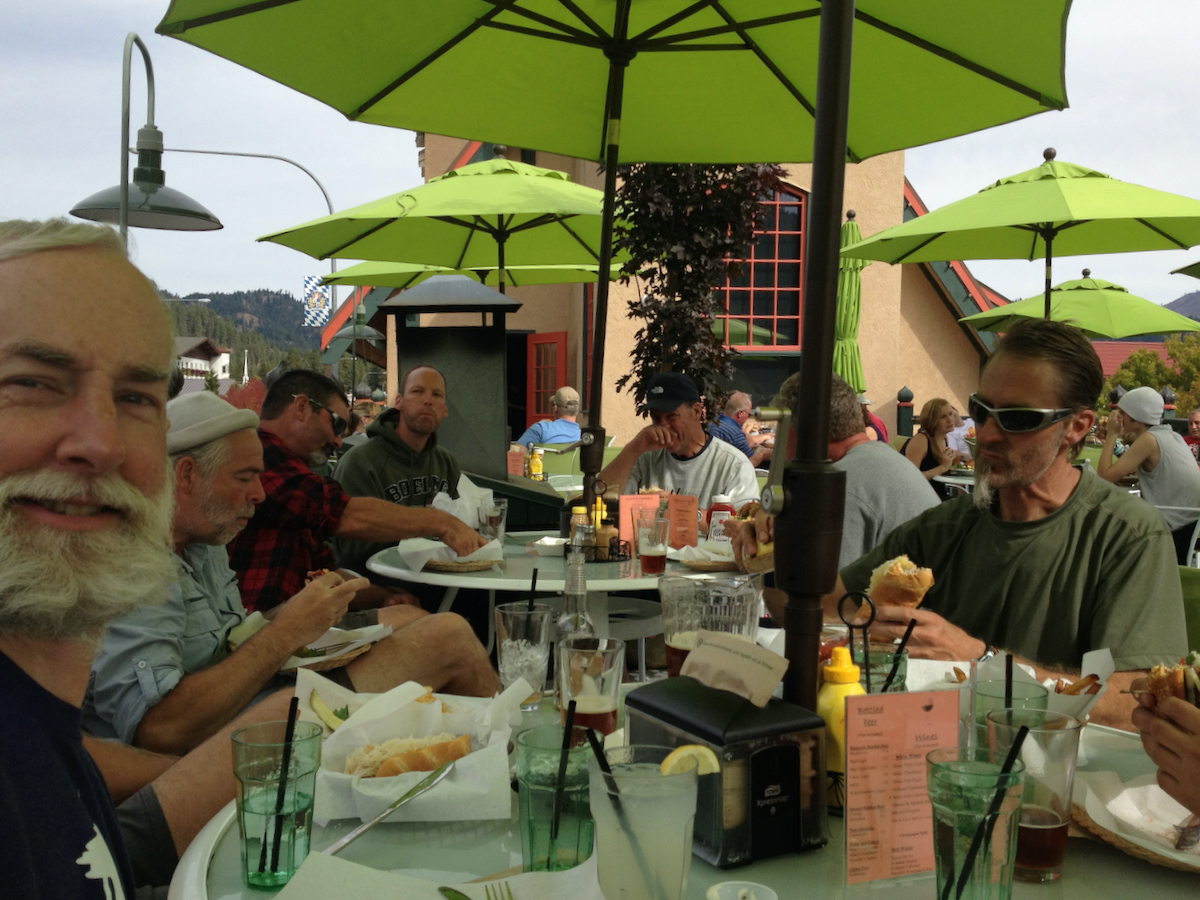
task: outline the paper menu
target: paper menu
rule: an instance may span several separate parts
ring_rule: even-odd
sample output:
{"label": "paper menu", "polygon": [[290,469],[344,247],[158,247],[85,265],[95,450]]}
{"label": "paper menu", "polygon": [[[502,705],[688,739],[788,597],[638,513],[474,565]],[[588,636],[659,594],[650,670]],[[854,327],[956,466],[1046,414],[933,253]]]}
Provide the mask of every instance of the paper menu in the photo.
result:
{"label": "paper menu", "polygon": [[925,756],[929,751],[958,744],[958,692],[928,692],[860,695],[846,697],[845,743],[846,747],[845,851],[847,885],[931,871],[934,867],[932,810],[927,796]]}
{"label": "paper menu", "polygon": [[668,543],[671,548],[679,549],[685,546],[696,546],[698,525],[698,497],[681,494],[671,494],[668,499],[669,535]]}

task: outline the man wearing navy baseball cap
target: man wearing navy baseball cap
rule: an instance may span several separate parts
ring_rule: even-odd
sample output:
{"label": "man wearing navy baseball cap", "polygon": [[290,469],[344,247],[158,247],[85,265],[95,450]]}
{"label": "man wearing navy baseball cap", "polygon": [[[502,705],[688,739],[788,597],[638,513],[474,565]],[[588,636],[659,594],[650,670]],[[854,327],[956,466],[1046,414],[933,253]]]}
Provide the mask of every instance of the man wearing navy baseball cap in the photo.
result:
{"label": "man wearing navy baseball cap", "polygon": [[640,488],[655,488],[696,496],[701,509],[708,508],[714,494],[728,494],[734,506],[756,499],[759,493],[754,470],[745,454],[723,441],[714,439],[705,429],[704,406],[695,382],[686,373],[659,373],[650,380],[647,390],[647,401],[651,420],[600,474],[598,478],[610,485],[622,485],[622,493],[637,493]]}

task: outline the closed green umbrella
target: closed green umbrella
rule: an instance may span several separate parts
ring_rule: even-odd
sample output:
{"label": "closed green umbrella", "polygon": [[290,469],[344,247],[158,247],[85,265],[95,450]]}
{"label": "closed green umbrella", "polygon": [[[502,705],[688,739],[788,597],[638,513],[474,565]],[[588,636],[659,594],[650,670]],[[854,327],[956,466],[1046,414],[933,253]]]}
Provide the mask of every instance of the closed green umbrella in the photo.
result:
{"label": "closed green umbrella", "polygon": [[[860,318],[861,296],[861,269],[871,263],[861,259],[842,257],[839,261],[839,271],[837,287],[837,304],[833,353],[833,371],[840,376],[859,394],[866,389],[857,337]],[[840,235],[840,246],[844,248],[861,241],[861,232],[855,220],[855,213],[852,209],[847,214],[848,221],[842,225]]]}
{"label": "closed green umbrella", "polygon": [[[1051,290],[1051,319],[1076,325],[1093,338],[1108,339],[1187,332],[1200,332],[1200,323],[1128,292],[1124,287],[1090,277],[1090,270],[1083,269],[1083,279],[1061,283]],[[979,330],[1005,332],[1022,318],[1044,318],[1044,299],[1042,295],[1032,297],[959,319]]]}
{"label": "closed green umbrella", "polygon": [[[435,265],[455,269],[491,268],[504,270],[507,265],[598,264],[603,196],[601,191],[571,182],[565,173],[499,158],[455,169],[422,185],[343,211],[260,237],[321,259],[332,257]],[[505,280],[498,281],[503,292]]]}
{"label": "closed green umbrella", "polygon": [[[322,284],[359,285],[409,288],[435,275],[464,275],[487,286],[497,286],[500,282],[501,270],[496,268],[456,269],[407,263],[397,263],[368,261],[339,271],[322,279]],[[515,286],[542,284],[591,283],[598,279],[598,266],[509,266],[503,271],[505,284]],[[620,264],[611,266],[611,279],[620,278]]]}
{"label": "closed green umbrella", "polygon": [[842,251],[844,257],[880,260],[891,263],[986,259],[1045,259],[1046,267],[1043,316],[1051,316],[1051,267],[1053,255],[1064,256],[1184,248],[1200,243],[1200,200],[1122,182],[1103,173],[1070,163],[1056,162],[1054,149],[1047,149],[1040,167],[1000,180],[976,194],[884,231]]}

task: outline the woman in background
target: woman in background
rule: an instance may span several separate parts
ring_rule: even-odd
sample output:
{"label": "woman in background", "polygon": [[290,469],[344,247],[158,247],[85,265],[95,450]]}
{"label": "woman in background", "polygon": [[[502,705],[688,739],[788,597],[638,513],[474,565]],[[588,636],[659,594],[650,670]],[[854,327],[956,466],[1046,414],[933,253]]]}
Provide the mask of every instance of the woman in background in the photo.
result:
{"label": "woman in background", "polygon": [[947,445],[947,436],[954,428],[952,405],[944,398],[934,398],[924,404],[918,420],[920,432],[906,441],[901,449],[902,454],[920,470],[941,499],[948,499],[950,495],[949,489],[942,483],[933,481],[933,477],[949,472],[961,455]]}

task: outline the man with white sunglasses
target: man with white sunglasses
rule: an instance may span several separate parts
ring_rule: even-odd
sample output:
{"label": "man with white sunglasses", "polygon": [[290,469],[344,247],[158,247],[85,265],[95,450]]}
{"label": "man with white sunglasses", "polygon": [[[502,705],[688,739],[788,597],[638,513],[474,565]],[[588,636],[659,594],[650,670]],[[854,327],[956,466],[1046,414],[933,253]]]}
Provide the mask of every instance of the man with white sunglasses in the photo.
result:
{"label": "man with white sunglasses", "polygon": [[1170,532],[1154,508],[1072,461],[1090,431],[1103,380],[1099,360],[1084,334],[1072,326],[1045,320],[1030,320],[1012,328],[988,362],[968,407],[976,426],[975,488],[972,495],[944,503],[894,530],[875,550],[843,569],[834,592],[824,599],[828,618],[845,590],[865,590],[875,567],[901,554],[933,571],[935,582],[920,608],[879,607],[871,631],[876,638],[900,638],[912,618],[917,622],[907,648],[912,657],[963,660],[988,656],[1001,649],[1036,667],[1040,678],[1078,673],[1084,652],[1109,647],[1118,671],[1109,681],[1109,690],[1092,712],[1092,720],[1128,729],[1134,698],[1121,692],[1155,663],[1172,661],[1187,652],[1181,589]]}

